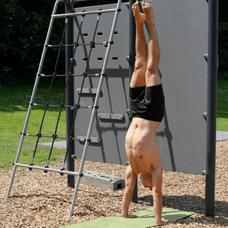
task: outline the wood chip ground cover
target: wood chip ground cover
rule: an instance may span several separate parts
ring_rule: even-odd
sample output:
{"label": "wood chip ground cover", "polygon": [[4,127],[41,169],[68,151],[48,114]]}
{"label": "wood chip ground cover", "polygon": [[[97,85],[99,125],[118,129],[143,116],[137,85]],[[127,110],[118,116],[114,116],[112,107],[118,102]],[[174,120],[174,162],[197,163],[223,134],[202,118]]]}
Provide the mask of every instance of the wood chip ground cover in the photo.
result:
{"label": "wood chip ground cover", "polygon": [[[24,228],[30,227],[49,228],[54,228],[87,221],[102,217],[120,215],[123,190],[113,191],[82,184],[81,183],[73,216],[68,218],[68,214],[74,189],[70,188],[66,186],[66,175],[62,176],[57,173],[50,172],[46,174],[42,171],[38,170],[29,171],[28,169],[18,168],[16,174],[10,198],[5,200],[6,194],[12,171],[13,170],[0,170],[0,227],[9,228],[17,227]],[[163,177],[163,206],[183,210],[196,212],[196,214],[180,221],[162,227],[228,227],[228,141],[217,142],[216,157],[215,218],[204,217],[205,176],[174,172],[165,171]],[[112,175],[123,178],[127,166],[87,161],[85,165],[85,169]],[[129,211],[134,212],[146,207],[152,207],[152,200],[151,191],[144,189],[139,181],[138,188],[139,204],[132,203]],[[62,158],[51,167],[60,168]],[[75,163],[78,168],[80,161],[76,160]]]}

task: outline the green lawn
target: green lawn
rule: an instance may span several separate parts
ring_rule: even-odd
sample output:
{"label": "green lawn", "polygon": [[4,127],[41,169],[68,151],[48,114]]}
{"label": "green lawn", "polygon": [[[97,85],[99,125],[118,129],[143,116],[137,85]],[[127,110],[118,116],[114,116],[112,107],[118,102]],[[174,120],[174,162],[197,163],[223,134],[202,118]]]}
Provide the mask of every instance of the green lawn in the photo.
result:
{"label": "green lawn", "polygon": [[[0,137],[1,141],[0,152],[0,168],[7,168],[12,167],[13,162],[14,162],[21,135],[27,113],[32,88],[25,87],[15,88],[5,88],[0,86],[1,95],[0,98]],[[45,135],[50,136],[54,134],[57,120],[59,112],[59,108],[53,108],[49,107],[46,113],[45,119],[42,130],[42,134]],[[31,112],[30,118],[26,132],[30,134],[36,135],[39,131],[44,111],[44,107],[34,107]],[[34,147],[29,147],[30,144],[36,143],[37,137],[25,136],[20,158],[19,162],[30,164]],[[47,160],[50,150],[49,148],[41,147],[37,150],[34,164],[39,164],[44,162]],[[53,88],[50,99],[50,104],[60,104],[63,92],[63,88]],[[66,137],[66,111],[63,109],[60,120],[57,135],[62,137]],[[48,88],[37,89],[37,95],[34,102],[39,104],[43,104],[46,102],[46,98],[48,94]],[[58,155],[66,154],[64,150],[53,149],[51,160],[56,161]],[[40,142],[50,141],[53,139],[41,137]]]}
{"label": "green lawn", "polygon": [[[23,127],[26,116],[32,88],[28,87],[12,88],[7,88],[0,86],[1,95],[0,98],[0,137],[1,141],[0,152],[0,168],[7,168],[12,167],[13,162],[14,162]],[[228,81],[218,81],[217,123],[217,130],[228,131]],[[54,133],[59,111],[59,108],[53,108],[49,107],[46,114],[41,134],[50,136]],[[35,135],[38,133],[44,111],[44,107],[33,107],[26,132]],[[37,137],[32,137],[26,136],[24,139],[23,145],[19,162],[30,164],[34,148],[27,146],[33,143],[36,143]],[[37,151],[34,165],[35,164],[44,163],[48,157],[50,148],[40,147]],[[63,88],[56,87],[52,90],[49,104],[60,104],[61,102],[63,92]],[[48,95],[48,88],[43,87],[37,89],[37,94],[34,101],[35,103],[44,104]],[[66,137],[66,114],[65,109],[62,112],[57,134],[59,136]],[[53,149],[52,161],[54,161],[61,155],[65,154],[64,150]],[[45,138],[40,137],[40,142],[50,141],[53,139]]]}
{"label": "green lawn", "polygon": [[217,130],[224,131],[228,131],[228,81],[218,81],[218,85],[217,100]]}

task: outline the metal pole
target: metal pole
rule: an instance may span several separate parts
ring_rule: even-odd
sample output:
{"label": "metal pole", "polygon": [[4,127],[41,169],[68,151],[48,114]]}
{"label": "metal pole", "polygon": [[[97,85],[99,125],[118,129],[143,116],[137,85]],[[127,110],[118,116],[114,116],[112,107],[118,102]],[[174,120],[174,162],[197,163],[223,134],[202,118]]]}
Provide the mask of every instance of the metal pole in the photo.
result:
{"label": "metal pole", "polygon": [[[74,79],[75,78],[71,77],[70,78],[66,77],[66,84],[68,84],[66,94],[66,105],[70,105],[73,106],[74,104],[74,98],[73,91]],[[74,159],[70,156],[75,153],[74,152],[74,143],[73,139],[70,144],[68,139],[67,144],[68,145],[69,145],[68,149],[67,162],[67,170],[70,171],[74,171],[75,167],[74,166]],[[73,111],[68,106],[66,109],[66,132],[67,138],[69,138],[70,137],[72,132],[71,133],[73,122]],[[67,74],[71,71],[73,71],[73,67],[71,67],[71,58],[73,58],[73,46],[71,47],[67,46],[65,52],[65,66],[66,74]],[[73,19],[71,16],[69,19],[68,17],[68,22],[65,35],[65,39],[66,45],[68,44],[72,44],[73,42]],[[68,175],[67,180],[67,186],[70,187],[74,188],[75,186],[75,177],[71,175]],[[73,4],[70,4],[71,0],[68,0],[66,5],[65,8],[66,13],[68,12],[72,12],[73,8]],[[69,79],[69,84],[68,82]]]}
{"label": "metal pole", "polygon": [[216,112],[217,90],[217,77],[218,55],[218,0],[209,0],[209,21],[208,44],[208,80],[207,103],[207,137],[206,160],[206,181],[205,204],[206,208],[205,213],[206,216],[214,217],[214,209],[215,187],[215,163],[216,141]]}
{"label": "metal pole", "polygon": [[[135,57],[135,46],[136,28],[135,21],[132,10],[132,5],[137,1],[135,0],[130,0],[129,3],[129,82],[131,81],[131,77],[133,73],[134,69]],[[132,199],[132,201],[136,203],[138,202],[137,191],[137,180],[136,182]],[[129,124],[131,123],[132,119],[131,104],[129,104]]]}
{"label": "metal pole", "polygon": [[[59,18],[68,16],[70,17],[74,17],[78,16],[85,15],[97,14],[98,12],[98,10],[94,10],[96,11],[79,12],[70,13],[60,14],[56,14],[52,16],[55,18]],[[116,9],[106,9],[104,10],[99,10],[99,12],[103,14],[106,13],[115,12]]]}

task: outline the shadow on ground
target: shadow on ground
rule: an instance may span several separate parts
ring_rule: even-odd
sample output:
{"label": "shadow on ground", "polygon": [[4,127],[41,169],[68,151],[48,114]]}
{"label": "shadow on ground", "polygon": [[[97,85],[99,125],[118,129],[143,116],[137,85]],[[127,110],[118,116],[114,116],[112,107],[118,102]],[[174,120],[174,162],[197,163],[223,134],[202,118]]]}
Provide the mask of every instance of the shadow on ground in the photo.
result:
{"label": "shadow on ground", "polygon": [[[182,196],[163,196],[163,205],[164,207],[177,209],[183,211],[191,211],[201,215],[193,216],[192,217],[182,220],[178,221],[177,223],[185,224],[189,224],[197,222],[197,223],[201,224],[205,224],[224,225],[226,228],[228,225],[228,202],[220,201],[216,201],[215,204],[215,218],[206,217],[204,216],[205,212],[205,199],[201,197],[197,196],[193,196],[186,195]],[[138,202],[139,204],[143,202],[149,203],[148,204],[148,206],[152,206],[153,200],[151,195],[146,195],[148,196],[140,197],[138,198]]]}

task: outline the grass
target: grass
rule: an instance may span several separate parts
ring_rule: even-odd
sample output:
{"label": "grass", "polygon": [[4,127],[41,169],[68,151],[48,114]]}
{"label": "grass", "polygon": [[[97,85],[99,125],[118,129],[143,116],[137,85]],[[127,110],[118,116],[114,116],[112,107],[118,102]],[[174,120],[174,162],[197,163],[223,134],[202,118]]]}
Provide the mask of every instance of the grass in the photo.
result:
{"label": "grass", "polygon": [[217,130],[222,131],[228,131],[228,81],[223,80],[219,80],[218,83],[218,87],[217,85],[218,90],[217,95]]}
{"label": "grass", "polygon": [[[1,95],[0,100],[0,137],[1,141],[0,152],[0,168],[11,168],[15,159],[17,150],[28,109],[28,104],[30,100],[30,96],[32,92],[32,88],[25,87],[15,88],[7,88],[0,86]],[[59,108],[53,108],[49,107],[46,113],[42,131],[43,135],[51,136],[55,133],[55,128],[59,112]],[[44,107],[36,107],[34,106],[31,113],[26,132],[35,135],[38,133],[44,112]],[[19,162],[23,163],[30,164],[34,149],[34,147],[28,146],[33,143],[36,143],[37,137],[33,137],[25,136]],[[43,164],[47,159],[51,148],[39,147],[37,150],[34,164]],[[66,137],[66,111],[63,109],[59,123],[57,135],[62,137]],[[63,88],[54,88],[51,93],[50,104],[60,104],[61,102],[63,92]],[[34,103],[43,104],[45,103],[48,95],[48,88],[38,88]],[[59,155],[65,154],[64,150],[53,149],[51,160],[56,161]],[[41,137],[40,142],[52,141],[52,138],[47,138]]]}
{"label": "grass", "polygon": [[[0,98],[0,137],[1,141],[0,152],[0,168],[11,168],[16,156],[18,145],[21,137],[21,133],[27,113],[28,105],[32,91],[32,87],[7,88],[0,86],[1,95]],[[224,131],[228,131],[228,81],[220,81],[218,83],[217,122],[217,130]],[[59,108],[53,108],[49,107],[45,117],[45,119],[42,130],[42,134],[50,136],[54,133],[59,110]],[[35,135],[38,133],[44,111],[44,107],[33,107],[26,132]],[[29,147],[30,144],[36,143],[37,137],[32,137],[26,136],[24,139],[23,145],[19,162],[23,163],[30,164],[34,149],[34,147]],[[35,164],[43,164],[47,159],[51,148],[39,147],[36,153]],[[51,93],[49,104],[60,104],[61,102],[63,92],[63,88],[54,87]],[[48,88],[43,87],[37,89],[37,94],[34,100],[35,103],[41,104],[45,104],[48,94]],[[66,112],[63,110],[58,128],[57,135],[64,137],[66,136]],[[59,155],[65,154],[64,150],[53,149],[51,160],[56,161]],[[52,138],[44,138],[40,137],[40,142],[52,141]]]}

